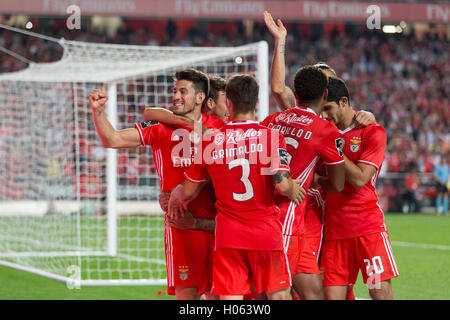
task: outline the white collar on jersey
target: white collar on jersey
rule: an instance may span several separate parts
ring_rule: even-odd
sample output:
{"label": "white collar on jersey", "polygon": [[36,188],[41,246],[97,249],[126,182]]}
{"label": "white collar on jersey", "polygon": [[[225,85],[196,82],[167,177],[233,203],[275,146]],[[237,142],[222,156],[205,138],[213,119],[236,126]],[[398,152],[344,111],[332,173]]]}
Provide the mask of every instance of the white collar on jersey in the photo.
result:
{"label": "white collar on jersey", "polygon": [[256,124],[254,123],[258,124],[259,123],[258,121],[250,120],[241,120],[237,121],[232,121],[226,124],[229,125],[234,125],[251,124]]}
{"label": "white collar on jersey", "polygon": [[203,115],[201,112],[200,117],[200,119],[198,120],[194,120],[194,122],[202,123],[202,119]]}
{"label": "white collar on jersey", "polygon": [[304,107],[296,106],[295,108],[305,111],[312,113],[316,115],[318,114],[312,109],[308,107]]}
{"label": "white collar on jersey", "polygon": [[355,125],[353,122],[350,126],[343,130],[339,130],[340,134],[344,134],[351,130],[355,127]]}

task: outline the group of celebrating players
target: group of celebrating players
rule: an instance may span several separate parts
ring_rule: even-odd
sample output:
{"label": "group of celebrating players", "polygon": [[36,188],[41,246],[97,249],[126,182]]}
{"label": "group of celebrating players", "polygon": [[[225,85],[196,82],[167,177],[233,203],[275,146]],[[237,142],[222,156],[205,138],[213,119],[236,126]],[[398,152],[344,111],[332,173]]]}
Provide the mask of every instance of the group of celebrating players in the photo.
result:
{"label": "group of celebrating players", "polygon": [[391,248],[382,210],[378,204],[375,185],[384,157],[386,134],[384,128],[378,125],[370,112],[356,111],[351,107],[347,86],[326,63],[302,67],[295,75],[293,91],[285,85],[284,50],[287,32],[280,20],[274,21],[270,13],[264,12],[264,21],[276,40],[270,78],[272,93],[283,111],[270,115],[260,123],[254,120],[259,90],[257,80],[251,75],[237,74],[227,80],[192,69],[179,70],[175,75],[172,112],[161,108],[146,108],[143,120],[133,128],[115,131],[104,114],[107,97],[104,89],[94,90],[89,99],[97,132],[105,148],[151,147],[161,187],[160,204],[165,214],[165,246],[168,292],[180,300],[207,299],[355,299],[352,288],[360,269],[372,299],[394,299],[390,280],[399,275]]}

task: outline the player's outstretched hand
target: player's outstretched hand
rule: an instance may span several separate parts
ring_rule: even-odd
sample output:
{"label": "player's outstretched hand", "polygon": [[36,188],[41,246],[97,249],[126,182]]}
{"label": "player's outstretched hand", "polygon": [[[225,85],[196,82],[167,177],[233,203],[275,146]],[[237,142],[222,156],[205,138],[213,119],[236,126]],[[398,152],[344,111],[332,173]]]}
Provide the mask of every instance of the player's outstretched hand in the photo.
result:
{"label": "player's outstretched hand", "polygon": [[269,12],[265,11],[264,10],[263,16],[264,14],[264,20],[267,27],[273,36],[277,39],[282,39],[286,38],[287,34],[287,31],[280,19],[277,19],[277,20],[276,24],[272,16]]}
{"label": "player's outstretched hand", "polygon": [[354,119],[355,128],[358,129],[359,129],[363,128],[372,123],[376,120],[374,115],[373,114],[373,113],[361,110],[361,111],[356,112]]}
{"label": "player's outstretched hand", "polygon": [[105,110],[105,106],[108,99],[108,97],[104,88],[100,88],[102,89],[96,89],[91,92],[89,96],[89,101],[92,111],[96,113],[101,113]]}

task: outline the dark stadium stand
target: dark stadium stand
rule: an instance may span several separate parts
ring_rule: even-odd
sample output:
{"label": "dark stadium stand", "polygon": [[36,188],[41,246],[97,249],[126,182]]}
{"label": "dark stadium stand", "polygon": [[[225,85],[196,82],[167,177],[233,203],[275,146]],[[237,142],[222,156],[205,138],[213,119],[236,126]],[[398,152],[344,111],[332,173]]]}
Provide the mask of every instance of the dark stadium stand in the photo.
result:
{"label": "dark stadium stand", "polygon": [[[444,159],[450,150],[450,136],[449,132],[450,112],[449,104],[450,78],[449,40],[444,31],[425,34],[414,34],[414,29],[409,35],[397,34],[385,34],[378,30],[368,30],[363,24],[336,24],[286,23],[288,34],[286,57],[288,72],[287,84],[291,85],[295,71],[302,65],[323,61],[329,63],[349,86],[352,107],[373,112],[378,122],[386,128],[388,135],[386,158],[383,171],[398,174],[414,171],[431,176],[434,165]],[[250,26],[234,21],[154,20],[118,20],[96,28],[87,20],[82,20],[82,29],[71,31],[64,27],[65,19],[32,18],[33,31],[53,37],[84,41],[142,45],[196,46],[234,46],[266,39],[271,49],[273,40],[262,21],[255,22]],[[63,49],[57,44],[0,29],[0,45],[32,61],[47,62],[59,60]],[[0,56],[0,73],[15,71],[25,68],[26,64],[2,52]],[[401,193],[401,181],[398,186],[382,189],[385,194]],[[424,199],[434,196],[432,190],[425,188],[420,192]],[[275,101],[271,99],[271,112],[277,111]],[[9,17],[2,17],[0,23],[5,23]]]}

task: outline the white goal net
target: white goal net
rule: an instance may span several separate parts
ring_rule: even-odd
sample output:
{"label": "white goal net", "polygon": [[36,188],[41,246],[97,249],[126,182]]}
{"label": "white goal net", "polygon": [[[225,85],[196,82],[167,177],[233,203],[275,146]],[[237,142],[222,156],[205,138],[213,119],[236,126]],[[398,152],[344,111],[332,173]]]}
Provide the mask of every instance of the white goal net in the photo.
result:
{"label": "white goal net", "polygon": [[32,64],[23,71],[0,74],[0,264],[31,272],[76,285],[139,285],[164,284],[166,277],[164,246],[164,225],[162,213],[157,202],[159,191],[159,181],[155,171],[151,149],[143,147],[119,150],[104,149],[96,134],[88,101],[88,95],[94,88],[107,87],[109,97],[107,113],[112,124],[118,129],[128,128],[143,120],[144,107],[170,107],[175,71],[188,67],[197,68],[207,73],[227,78],[236,73],[255,74],[261,87],[257,118],[262,119],[268,113],[268,54],[267,43],[263,42],[237,47],[216,48],[133,46],[87,43],[61,40],[60,44],[64,47],[63,58],[58,62]]}

